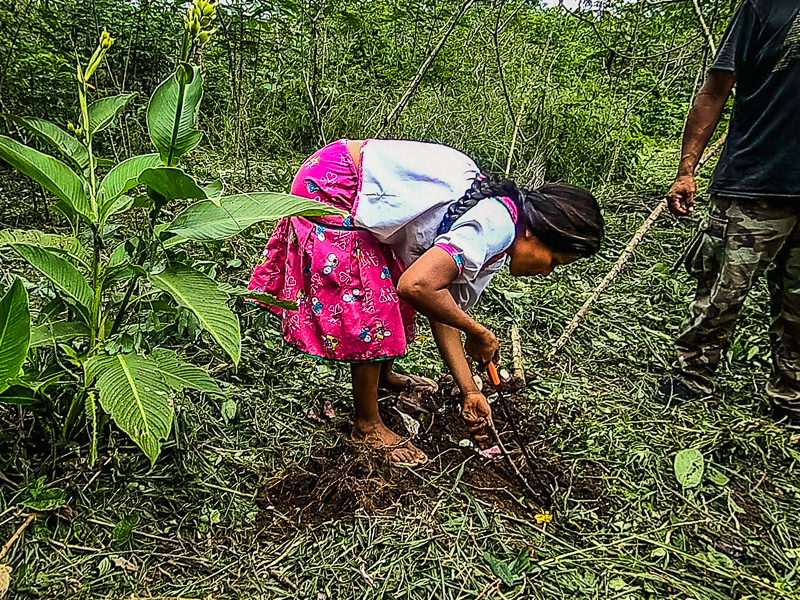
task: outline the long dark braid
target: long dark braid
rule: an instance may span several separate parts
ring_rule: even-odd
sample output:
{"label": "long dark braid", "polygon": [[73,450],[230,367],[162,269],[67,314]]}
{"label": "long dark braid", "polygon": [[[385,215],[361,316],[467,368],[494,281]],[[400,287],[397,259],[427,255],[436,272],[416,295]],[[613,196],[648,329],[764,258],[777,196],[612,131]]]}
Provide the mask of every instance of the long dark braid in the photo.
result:
{"label": "long dark braid", "polygon": [[437,230],[437,236],[448,232],[457,220],[480,201],[489,198],[509,197],[517,207],[519,218],[517,232],[528,230],[552,250],[576,257],[587,257],[597,252],[604,236],[604,222],[598,203],[590,192],[580,187],[564,184],[546,184],[533,190],[518,187],[513,181],[492,176],[478,175],[465,195],[449,207]]}
{"label": "long dark braid", "polygon": [[473,182],[469,190],[457,201],[449,207],[437,230],[437,236],[448,232],[459,218],[480,201],[488,198],[505,197],[510,197],[519,209],[519,190],[513,181],[484,175],[479,175]]}

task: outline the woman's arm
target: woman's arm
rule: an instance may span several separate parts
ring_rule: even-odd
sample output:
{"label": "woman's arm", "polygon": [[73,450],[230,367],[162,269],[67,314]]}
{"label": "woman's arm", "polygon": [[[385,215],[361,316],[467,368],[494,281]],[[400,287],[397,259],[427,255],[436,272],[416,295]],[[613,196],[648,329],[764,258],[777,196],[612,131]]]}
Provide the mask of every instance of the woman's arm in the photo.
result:
{"label": "woman's arm", "polygon": [[451,255],[440,247],[433,247],[426,252],[405,271],[398,281],[397,290],[399,296],[419,312],[432,320],[464,332],[467,336],[465,347],[468,354],[482,366],[499,359],[499,342],[493,333],[470,317],[458,307],[448,290],[449,286],[459,276],[459,271]]}
{"label": "woman's arm", "polygon": [[430,325],[439,351],[461,391],[464,399],[462,411],[462,415],[467,423],[473,437],[480,443],[488,441],[489,437],[487,428],[491,415],[491,410],[485,397],[477,387],[466,359],[461,341],[461,332],[453,327],[431,320]]}

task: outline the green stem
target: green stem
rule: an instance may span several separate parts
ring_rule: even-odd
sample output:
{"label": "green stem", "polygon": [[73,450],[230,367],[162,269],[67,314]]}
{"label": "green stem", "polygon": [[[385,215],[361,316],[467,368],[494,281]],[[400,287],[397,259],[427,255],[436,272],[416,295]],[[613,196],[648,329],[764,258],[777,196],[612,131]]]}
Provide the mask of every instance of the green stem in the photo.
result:
{"label": "green stem", "polygon": [[101,260],[102,238],[101,231],[96,224],[92,224],[93,240],[92,275],[92,279],[94,291],[90,318],[91,322],[90,326],[91,336],[90,353],[94,350],[98,339],[103,339],[101,330],[102,322],[101,314],[103,281],[105,276],[105,271],[101,277]]}
{"label": "green stem", "polygon": [[92,213],[93,217],[98,215],[98,210],[96,194],[97,187],[96,172],[96,162],[93,155],[92,142],[93,137],[89,126],[88,105],[87,101],[88,85],[85,80],[79,81],[79,97],[83,127],[86,137],[86,144],[89,160],[89,166],[90,182],[89,191]]}
{"label": "green stem", "polygon": [[187,30],[185,33],[182,45],[181,54],[181,58],[180,62],[183,63],[187,61],[191,47],[191,33]]}
{"label": "green stem", "polygon": [[68,440],[73,429],[74,425],[83,409],[83,403],[86,393],[86,389],[84,388],[74,396],[62,429],[61,435],[62,441]]}
{"label": "green stem", "polygon": [[[125,293],[122,301],[118,308],[118,311],[109,333],[109,337],[114,335],[118,330],[122,323],[133,292],[136,284],[140,276],[137,272],[134,272]],[[160,206],[151,211],[150,218],[150,232],[151,236],[160,211]],[[144,264],[147,254],[147,247],[143,245],[136,260],[136,266],[140,267]]]}
{"label": "green stem", "polygon": [[[94,292],[90,317],[90,325],[91,337],[90,352],[94,351],[101,327],[101,308],[103,279],[101,272],[102,225],[94,221],[91,225],[93,236],[92,282]],[[89,193],[93,218],[98,219],[96,163],[93,151],[87,100],[88,89],[87,78],[83,77],[79,83],[79,97],[83,127],[86,137],[86,144],[89,160]]]}

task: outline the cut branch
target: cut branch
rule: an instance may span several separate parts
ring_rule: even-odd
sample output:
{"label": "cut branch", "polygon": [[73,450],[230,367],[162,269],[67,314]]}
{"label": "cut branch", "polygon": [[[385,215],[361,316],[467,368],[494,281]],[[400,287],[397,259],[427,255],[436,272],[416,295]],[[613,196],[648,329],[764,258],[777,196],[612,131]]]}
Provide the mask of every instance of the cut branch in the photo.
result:
{"label": "cut branch", "polygon": [[407,89],[396,105],[390,113],[384,120],[382,125],[377,132],[374,137],[380,138],[384,132],[395,123],[415,92],[427,72],[450,36],[476,0],[465,0],[460,9],[451,22],[447,30],[441,38],[430,54],[423,63]]}
{"label": "cut branch", "polygon": [[[640,242],[667,206],[667,202],[664,198],[652,211],[640,228],[636,232],[615,264],[574,317],[557,341],[548,356],[549,361],[565,345],[580,324],[583,318],[593,306],[600,296],[609,286],[612,281],[617,277]],[[727,137],[727,131],[706,153],[698,163],[695,169],[696,174],[702,167],[719,149],[724,143]]]}

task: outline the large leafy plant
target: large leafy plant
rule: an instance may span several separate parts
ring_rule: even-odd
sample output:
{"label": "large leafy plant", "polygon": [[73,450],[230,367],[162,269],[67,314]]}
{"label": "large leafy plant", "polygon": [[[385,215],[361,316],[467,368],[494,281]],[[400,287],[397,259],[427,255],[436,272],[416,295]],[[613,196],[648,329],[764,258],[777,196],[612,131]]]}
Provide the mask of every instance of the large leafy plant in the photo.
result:
{"label": "large leafy plant", "polygon": [[[221,240],[234,236],[253,224],[290,215],[322,215],[336,212],[318,203],[286,194],[265,192],[224,196],[221,180],[204,186],[178,167],[180,159],[199,145],[203,133],[195,126],[203,89],[202,71],[192,63],[213,34],[216,4],[195,0],[184,21],[183,43],[178,67],[153,93],[146,110],[147,127],[156,152],[132,157],[115,164],[95,156],[94,140],[111,126],[133,97],[129,93],[90,101],[92,76],[101,66],[114,41],[105,30],[87,66],[77,66],[78,123],[64,129],[42,118],[6,116],[8,120],[54,149],[58,157],[38,151],[7,136],[0,136],[0,158],[44,187],[58,200],[52,207],[71,221],[74,235],[66,236],[29,230],[0,232],[0,246],[11,249],[42,276],[41,295],[49,298],[32,322],[25,288],[17,277],[0,302],[0,401],[37,407],[61,427],[60,440],[69,439],[83,422],[91,435],[90,461],[96,457],[98,423],[108,416],[155,462],[172,427],[174,395],[190,388],[217,395],[221,389],[207,372],[157,344],[142,344],[137,353],[120,341],[136,319],[137,308],[143,300],[175,316],[190,313],[235,365],[240,360],[241,340],[238,317],[227,306],[230,296],[246,295],[276,305],[276,299],[219,283],[191,265],[179,247],[188,240]],[[190,202],[172,221],[164,220],[164,207],[176,201]],[[119,221],[134,229],[127,239],[118,239]],[[137,212],[147,218],[130,218]]]}

